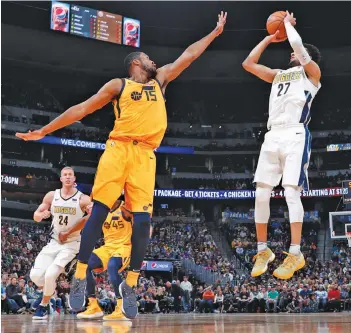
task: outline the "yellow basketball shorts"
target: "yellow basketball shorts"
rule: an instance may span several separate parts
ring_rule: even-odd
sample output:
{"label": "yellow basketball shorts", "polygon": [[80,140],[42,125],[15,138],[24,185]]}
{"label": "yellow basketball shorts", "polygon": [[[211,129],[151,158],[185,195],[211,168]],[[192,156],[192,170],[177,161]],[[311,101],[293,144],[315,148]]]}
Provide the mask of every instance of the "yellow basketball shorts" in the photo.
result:
{"label": "yellow basketball shorts", "polygon": [[123,189],[125,190],[125,196],[126,208],[132,212],[147,212],[151,214],[153,209],[153,201],[155,181],[156,165],[156,158],[152,148],[148,147],[136,141],[122,141],[109,139],[106,144],[106,148],[99,162],[92,192],[92,198],[102,203],[111,208],[121,194]]}
{"label": "yellow basketball shorts", "polygon": [[131,245],[129,246],[121,246],[111,245],[107,244],[109,245],[104,245],[101,247],[93,251],[94,254],[99,257],[103,265],[103,271],[107,270],[109,260],[113,257],[120,258],[122,259],[122,267],[118,270],[119,273],[125,270],[127,266],[128,266],[130,262],[131,250]]}

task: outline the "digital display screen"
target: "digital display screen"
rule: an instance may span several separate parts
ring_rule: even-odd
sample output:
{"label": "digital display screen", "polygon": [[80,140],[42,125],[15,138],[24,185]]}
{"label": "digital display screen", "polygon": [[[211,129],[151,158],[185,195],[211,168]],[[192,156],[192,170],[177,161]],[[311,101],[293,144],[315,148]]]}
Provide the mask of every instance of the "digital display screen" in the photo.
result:
{"label": "digital display screen", "polygon": [[70,5],[65,3],[54,1],[52,1],[51,15],[50,24],[50,29],[65,32],[69,32],[69,27],[70,9]]}
{"label": "digital display screen", "polygon": [[51,22],[51,29],[60,31],[69,32],[73,35],[119,44],[135,47],[140,47],[140,21],[120,15],[107,12],[78,5],[52,1]]}
{"label": "digital display screen", "polygon": [[140,22],[141,21],[130,18],[124,17],[123,22],[123,28],[124,32],[123,37],[123,44],[128,46],[139,47],[140,47]]}

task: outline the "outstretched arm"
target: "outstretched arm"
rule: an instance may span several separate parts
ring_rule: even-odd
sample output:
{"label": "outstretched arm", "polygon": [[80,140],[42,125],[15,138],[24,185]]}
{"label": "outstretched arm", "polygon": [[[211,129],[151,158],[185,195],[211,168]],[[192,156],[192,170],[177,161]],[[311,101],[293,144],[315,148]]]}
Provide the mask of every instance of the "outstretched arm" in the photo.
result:
{"label": "outstretched arm", "polygon": [[279,69],[272,69],[263,65],[257,64],[263,52],[268,46],[270,43],[281,42],[287,39],[278,39],[277,36],[279,34],[279,30],[273,35],[267,36],[253,49],[245,60],[242,64],[243,68],[247,71],[256,76],[264,81],[271,83],[273,82],[274,78],[279,71]]}
{"label": "outstretched arm", "polygon": [[216,37],[220,35],[223,31],[225,23],[226,23],[227,13],[220,12],[222,13],[218,16],[218,20],[216,28],[208,35],[188,47],[176,61],[170,64],[164,66],[158,69],[156,78],[157,78],[161,85],[163,90],[164,90],[168,83],[174,80],[200,56],[213,41]]}
{"label": "outstretched arm", "polygon": [[47,125],[40,129],[32,132],[26,133],[16,133],[16,136],[26,141],[29,140],[38,140],[42,138],[46,135],[64,127],[70,125],[75,122],[96,111],[104,106],[112,100],[115,96],[119,94],[122,86],[122,79],[113,79],[106,84],[94,95],[87,100],[81,103],[71,107],[59,116],[52,121]]}
{"label": "outstretched arm", "polygon": [[291,14],[287,11],[285,16],[284,23],[289,42],[294,51],[296,57],[304,68],[310,80],[316,85],[317,85],[321,77],[321,73],[320,69],[318,65],[311,57],[308,53],[303,44],[302,40],[300,36],[294,27],[296,23],[296,19],[294,18],[293,13]]}
{"label": "outstretched arm", "polygon": [[51,206],[52,202],[54,198],[54,191],[51,191],[47,193],[43,199],[42,203],[40,205],[34,213],[34,214],[33,218],[35,222],[40,222],[44,219],[45,219],[49,218],[51,214],[49,210]]}

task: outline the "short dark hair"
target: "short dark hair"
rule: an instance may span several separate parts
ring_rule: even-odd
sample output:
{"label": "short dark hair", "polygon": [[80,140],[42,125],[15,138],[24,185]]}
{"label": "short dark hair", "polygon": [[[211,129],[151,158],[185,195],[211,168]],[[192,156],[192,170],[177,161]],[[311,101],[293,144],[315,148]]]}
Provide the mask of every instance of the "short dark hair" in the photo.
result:
{"label": "short dark hair", "polygon": [[126,71],[129,73],[129,70],[131,65],[133,61],[140,58],[141,52],[133,52],[129,54],[128,54],[125,59],[124,62],[124,66]]}
{"label": "short dark hair", "polygon": [[304,46],[307,50],[313,61],[314,61],[318,64],[320,63],[321,59],[321,54],[318,48],[315,46],[314,45],[305,43]]}

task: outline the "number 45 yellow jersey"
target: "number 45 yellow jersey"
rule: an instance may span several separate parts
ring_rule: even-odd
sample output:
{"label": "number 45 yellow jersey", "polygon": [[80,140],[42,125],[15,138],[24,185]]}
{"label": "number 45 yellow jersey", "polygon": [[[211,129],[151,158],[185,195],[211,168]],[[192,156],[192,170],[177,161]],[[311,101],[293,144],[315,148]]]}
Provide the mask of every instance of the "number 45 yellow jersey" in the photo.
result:
{"label": "number 45 yellow jersey", "polygon": [[131,246],[132,226],[132,214],[124,207],[124,203],[122,203],[121,206],[114,210],[109,213],[103,225],[103,230],[105,246],[112,246],[116,247],[125,246]]}

